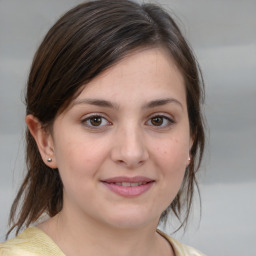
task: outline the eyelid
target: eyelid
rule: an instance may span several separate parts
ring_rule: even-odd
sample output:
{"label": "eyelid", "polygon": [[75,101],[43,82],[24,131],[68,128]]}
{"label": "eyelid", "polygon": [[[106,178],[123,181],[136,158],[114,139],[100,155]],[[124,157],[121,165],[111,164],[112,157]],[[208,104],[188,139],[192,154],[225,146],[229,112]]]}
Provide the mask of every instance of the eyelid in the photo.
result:
{"label": "eyelid", "polygon": [[162,112],[158,112],[154,113],[150,115],[149,115],[147,119],[150,119],[156,117],[161,117],[166,118],[174,122],[175,122],[175,118],[171,114]]}
{"label": "eyelid", "polygon": [[[112,125],[112,124],[109,120],[103,113],[95,112],[96,113],[92,113],[84,115],[82,119],[81,118],[81,123],[85,126],[91,129],[101,129],[106,127],[107,126]],[[99,117],[106,120],[108,124],[107,125],[103,125],[95,126],[86,124],[86,120],[87,121],[92,118],[94,117]]]}
{"label": "eyelid", "polygon": [[159,112],[161,113],[155,113],[149,116],[147,119],[146,123],[150,121],[152,118],[159,117],[163,118],[169,122],[167,125],[163,126],[155,126],[152,124],[148,126],[152,126],[155,127],[159,129],[163,128],[167,128],[171,126],[176,123],[175,119],[169,114],[163,113]]}

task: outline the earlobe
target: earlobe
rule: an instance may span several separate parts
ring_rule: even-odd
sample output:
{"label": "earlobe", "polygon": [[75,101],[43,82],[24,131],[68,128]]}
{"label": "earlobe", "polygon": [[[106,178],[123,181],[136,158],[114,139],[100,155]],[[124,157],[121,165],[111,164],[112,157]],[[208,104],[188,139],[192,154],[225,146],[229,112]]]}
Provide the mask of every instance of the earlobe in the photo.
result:
{"label": "earlobe", "polygon": [[[37,118],[32,115],[27,115],[25,120],[29,130],[34,139],[35,139],[38,149],[45,164],[51,168],[57,168],[56,162],[54,156],[54,146],[53,139],[51,133],[44,128],[43,128],[41,123]],[[51,161],[48,160],[51,159]]]}
{"label": "earlobe", "polygon": [[186,164],[187,168],[190,164],[192,156],[191,155],[191,149],[193,145],[194,140],[191,138],[190,137],[189,147],[189,151],[187,160]]}
{"label": "earlobe", "polygon": [[193,147],[194,140],[191,136],[190,138],[189,145],[189,150],[190,152],[192,147]]}
{"label": "earlobe", "polygon": [[190,165],[191,159],[190,154],[187,159],[186,167],[188,167]]}

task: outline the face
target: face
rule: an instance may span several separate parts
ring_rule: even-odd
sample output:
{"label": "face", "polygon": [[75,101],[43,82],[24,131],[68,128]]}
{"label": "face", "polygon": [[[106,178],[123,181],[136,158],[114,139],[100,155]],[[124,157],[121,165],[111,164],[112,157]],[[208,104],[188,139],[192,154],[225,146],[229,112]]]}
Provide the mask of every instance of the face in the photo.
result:
{"label": "face", "polygon": [[115,227],[139,227],[158,222],[161,214],[170,204],[175,197],[181,185],[188,160],[191,141],[190,137],[185,88],[183,78],[173,61],[163,49],[156,48],[138,51],[129,55],[86,85],[81,93],[62,114],[57,117],[53,125],[52,140],[52,145],[54,153],[53,161],[59,170],[64,186],[64,207],[62,211],[67,213],[71,216]]}

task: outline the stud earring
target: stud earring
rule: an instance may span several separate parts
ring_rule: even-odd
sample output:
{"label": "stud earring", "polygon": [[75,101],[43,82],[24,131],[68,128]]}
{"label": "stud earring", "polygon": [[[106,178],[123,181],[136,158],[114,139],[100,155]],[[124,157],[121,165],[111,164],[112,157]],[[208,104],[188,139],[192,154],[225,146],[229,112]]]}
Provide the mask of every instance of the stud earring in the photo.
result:
{"label": "stud earring", "polygon": [[51,163],[49,162],[52,162],[52,158],[48,158],[47,161],[47,162]]}
{"label": "stud earring", "polygon": [[189,156],[187,159],[187,168],[189,166],[191,161],[191,157]]}

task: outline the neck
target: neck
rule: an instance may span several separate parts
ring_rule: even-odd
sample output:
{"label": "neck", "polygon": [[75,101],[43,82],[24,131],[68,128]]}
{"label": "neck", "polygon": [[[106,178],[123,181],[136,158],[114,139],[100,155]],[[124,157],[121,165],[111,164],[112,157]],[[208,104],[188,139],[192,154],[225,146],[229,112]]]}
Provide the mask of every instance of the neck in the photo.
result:
{"label": "neck", "polygon": [[134,228],[124,228],[112,227],[99,223],[93,219],[89,219],[81,221],[81,218],[72,218],[72,220],[63,212],[62,212],[39,226],[41,228],[51,237],[64,253],[67,256],[75,255],[80,256],[84,255],[105,256],[140,256],[145,255],[149,256],[158,255],[173,255],[171,248],[167,241],[156,232],[157,222],[152,224]]}

